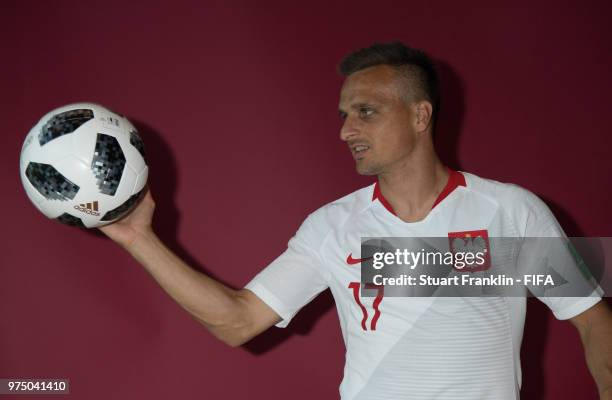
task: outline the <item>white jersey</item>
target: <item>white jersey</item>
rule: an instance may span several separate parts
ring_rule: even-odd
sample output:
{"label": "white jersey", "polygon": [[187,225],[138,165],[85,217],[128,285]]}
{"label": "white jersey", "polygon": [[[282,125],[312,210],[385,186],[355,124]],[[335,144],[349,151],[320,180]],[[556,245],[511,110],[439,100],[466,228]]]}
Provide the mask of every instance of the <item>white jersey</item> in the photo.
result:
{"label": "white jersey", "polygon": [[[346,361],[340,393],[342,400],[453,399],[518,399],[521,383],[520,352],[526,309],[526,297],[384,297],[384,292],[368,296],[360,296],[360,259],[361,237],[444,237],[463,232],[486,231],[489,237],[563,237],[564,233],[546,205],[532,193],[518,186],[489,180],[464,172],[450,171],[449,180],[429,214],[419,222],[407,223],[397,217],[375,183],[322,207],[308,216],[288,245],[288,249],[245,286],[281,315],[282,321],[276,326],[285,327],[300,309],[326,288],[331,290],[336,304],[346,349]],[[558,319],[568,319],[588,309],[600,300],[599,295],[588,297],[541,298]]]}

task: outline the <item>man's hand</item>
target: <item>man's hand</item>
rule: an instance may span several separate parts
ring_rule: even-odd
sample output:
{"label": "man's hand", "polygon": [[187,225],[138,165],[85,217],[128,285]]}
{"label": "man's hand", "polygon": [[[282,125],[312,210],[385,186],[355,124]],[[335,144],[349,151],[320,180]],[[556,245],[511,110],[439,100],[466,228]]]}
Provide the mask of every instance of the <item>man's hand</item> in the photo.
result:
{"label": "man's hand", "polygon": [[139,237],[152,233],[152,227],[151,227],[155,204],[149,189],[148,188],[145,196],[139,203],[125,218],[113,223],[99,228],[103,233],[126,249]]}

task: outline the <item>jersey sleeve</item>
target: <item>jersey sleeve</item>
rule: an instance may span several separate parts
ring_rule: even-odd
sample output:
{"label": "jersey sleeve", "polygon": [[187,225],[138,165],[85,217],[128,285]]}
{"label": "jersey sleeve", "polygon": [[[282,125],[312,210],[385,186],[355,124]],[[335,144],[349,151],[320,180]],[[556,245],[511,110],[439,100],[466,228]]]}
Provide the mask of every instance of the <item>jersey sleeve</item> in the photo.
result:
{"label": "jersey sleeve", "polygon": [[571,285],[572,294],[577,293],[576,297],[547,296],[546,292],[530,290],[536,297],[550,308],[556,318],[560,320],[569,319],[587,310],[600,301],[603,295],[603,291],[590,274],[584,265],[580,265],[581,259],[573,250],[572,244],[549,208],[540,198],[525,189],[521,189],[521,194],[523,206],[522,219],[524,230],[524,242],[532,248],[527,252],[529,259],[522,258],[521,262],[527,264],[534,263],[524,269],[525,273],[533,272],[537,273],[550,272],[553,268],[555,274],[560,274]]}
{"label": "jersey sleeve", "polygon": [[317,227],[312,215],[305,220],[296,233],[288,242],[288,248],[274,261],[255,276],[245,287],[255,294],[278,314],[283,319],[275,326],[285,328],[297,312],[328,287],[328,282],[319,253],[320,243],[322,239],[320,227]]}

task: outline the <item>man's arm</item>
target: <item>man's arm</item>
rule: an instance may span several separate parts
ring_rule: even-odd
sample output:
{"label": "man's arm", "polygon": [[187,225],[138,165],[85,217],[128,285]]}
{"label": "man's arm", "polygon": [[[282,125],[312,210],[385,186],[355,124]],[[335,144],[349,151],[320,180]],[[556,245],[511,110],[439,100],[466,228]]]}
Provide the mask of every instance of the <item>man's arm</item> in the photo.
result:
{"label": "man's arm", "polygon": [[612,400],[612,312],[603,300],[582,313],[570,319],[572,323],[578,330],[584,347],[586,360],[588,367],[597,385],[599,393],[600,399],[605,400]]}
{"label": "man's arm", "polygon": [[155,205],[151,195],[148,191],[140,204],[125,218],[113,224],[100,228],[105,234],[125,248],[153,277],[167,293],[196,319],[209,329],[216,337],[231,346],[239,346],[280,321],[281,317],[249,290],[234,290],[211,278],[191,268],[162,243],[150,226]]}

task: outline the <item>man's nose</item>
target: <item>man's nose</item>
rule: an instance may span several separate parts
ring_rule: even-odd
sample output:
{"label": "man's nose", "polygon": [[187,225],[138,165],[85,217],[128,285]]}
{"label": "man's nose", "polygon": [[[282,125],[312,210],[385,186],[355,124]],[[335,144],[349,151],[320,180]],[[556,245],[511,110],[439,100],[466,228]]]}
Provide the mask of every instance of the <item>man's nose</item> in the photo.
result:
{"label": "man's nose", "polygon": [[348,141],[359,133],[355,126],[354,125],[350,120],[348,117],[344,122],[341,128],[340,133],[340,139],[345,142]]}

